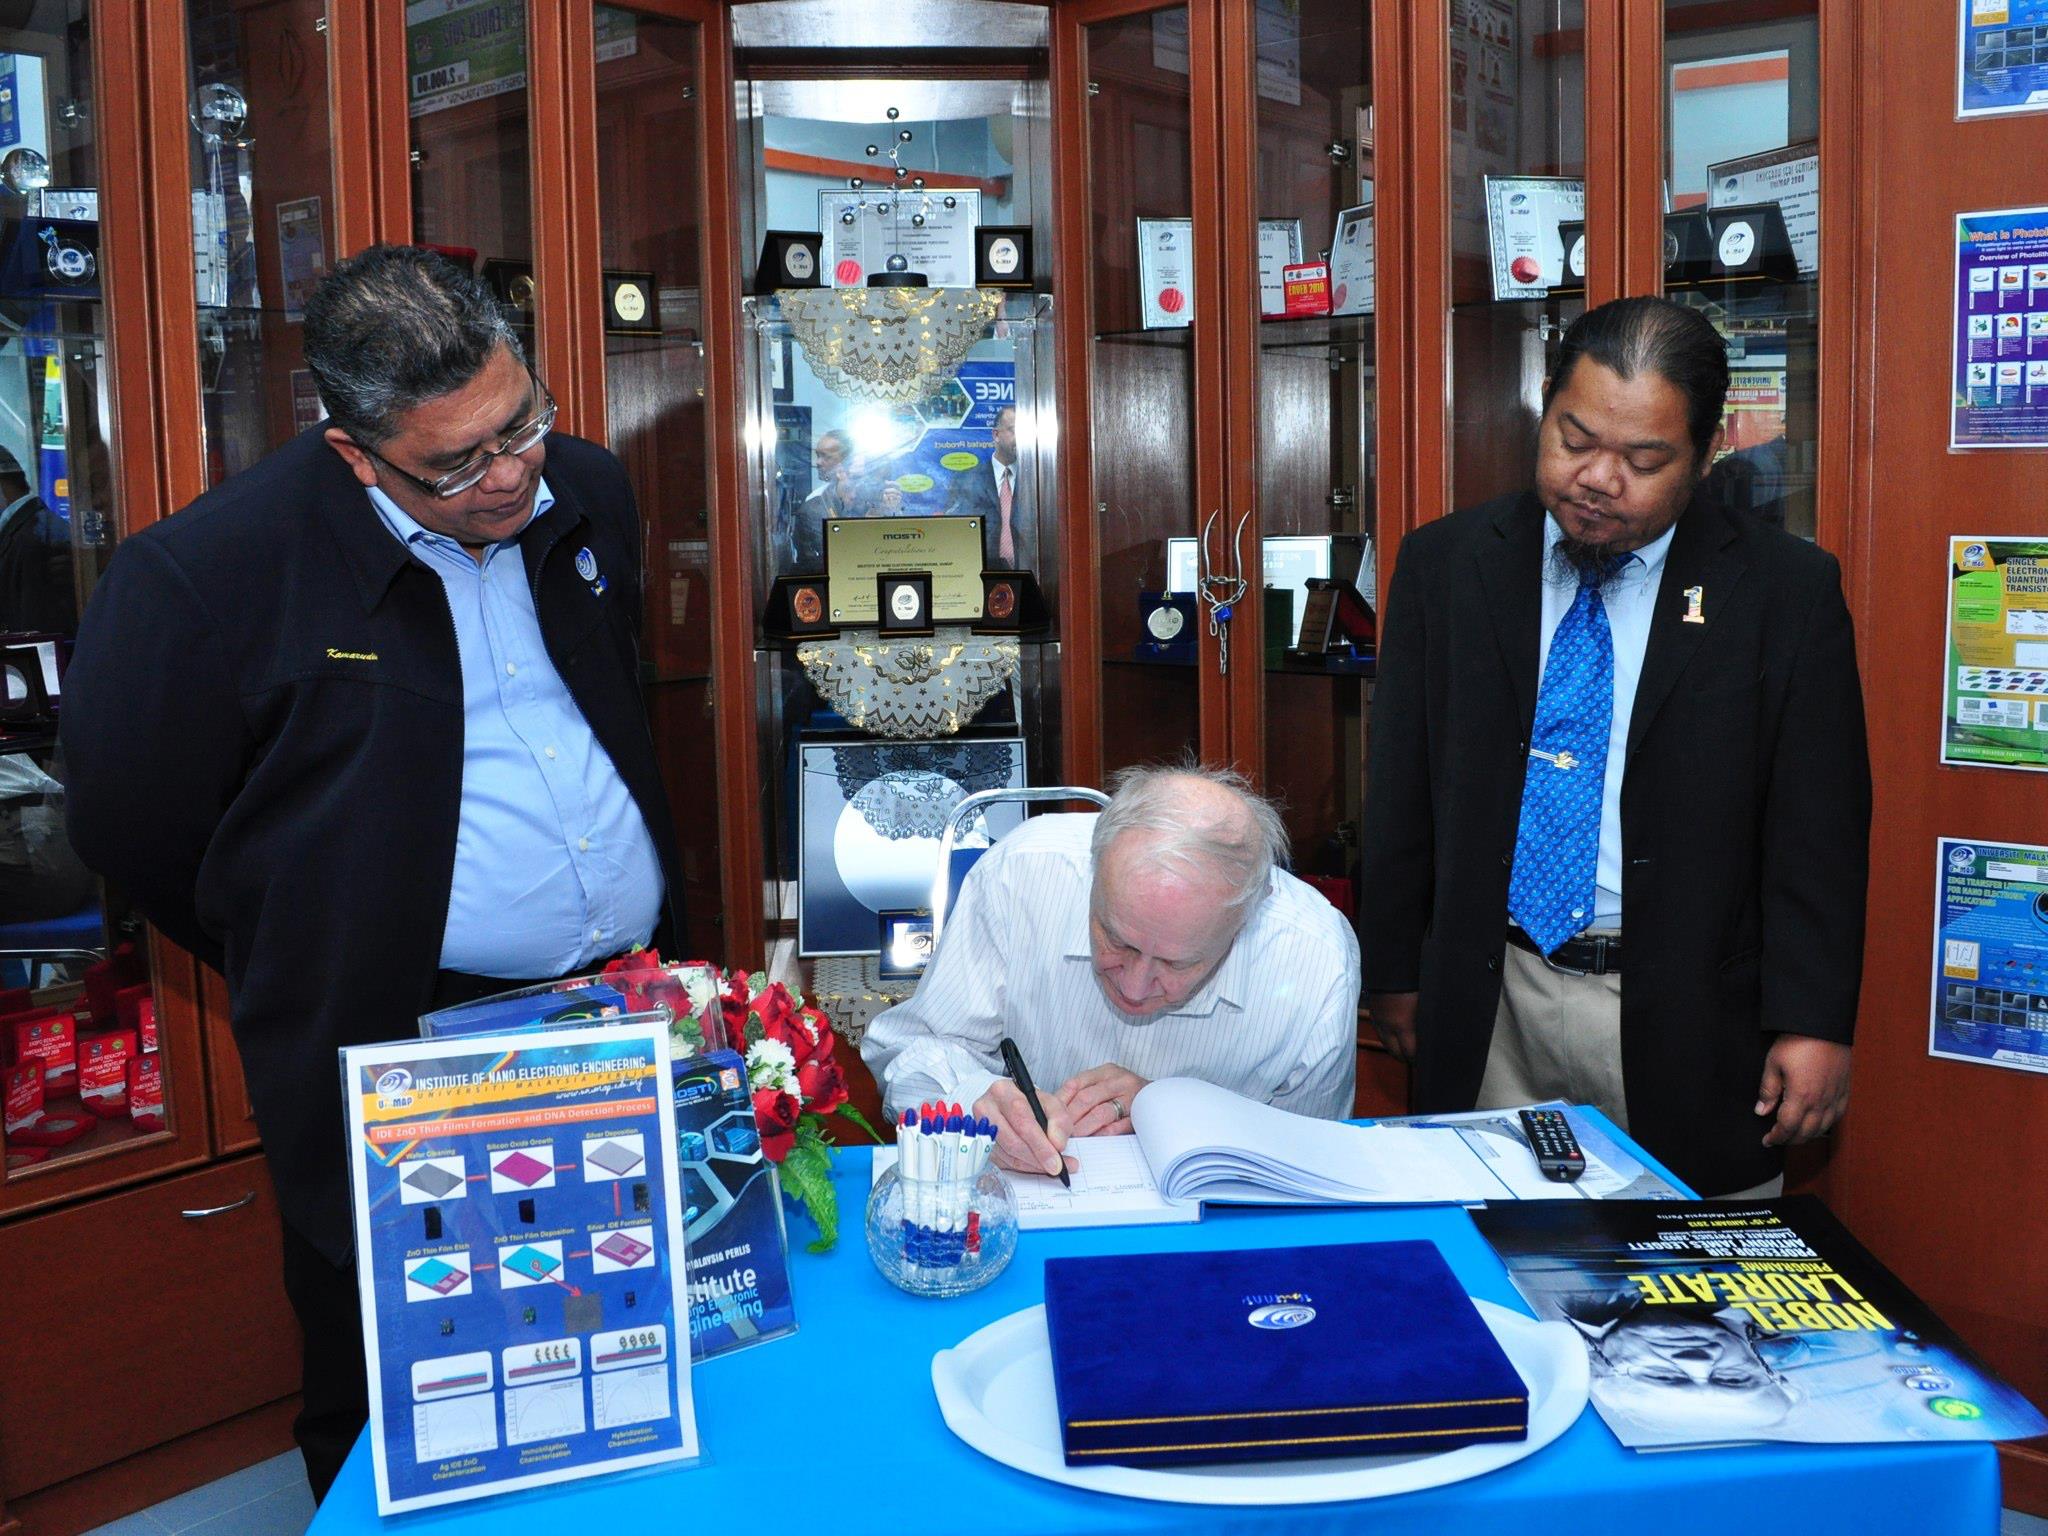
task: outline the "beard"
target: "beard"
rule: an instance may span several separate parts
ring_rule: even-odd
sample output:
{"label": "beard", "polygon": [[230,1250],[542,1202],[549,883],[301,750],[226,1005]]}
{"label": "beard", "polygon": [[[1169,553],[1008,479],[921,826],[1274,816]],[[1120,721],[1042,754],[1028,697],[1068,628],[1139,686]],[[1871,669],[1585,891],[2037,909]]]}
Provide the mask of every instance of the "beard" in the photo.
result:
{"label": "beard", "polygon": [[1587,584],[1604,590],[1615,584],[1630,558],[1629,554],[1617,554],[1603,545],[1588,543],[1564,534],[1551,549],[1548,559],[1557,580],[1574,585]]}

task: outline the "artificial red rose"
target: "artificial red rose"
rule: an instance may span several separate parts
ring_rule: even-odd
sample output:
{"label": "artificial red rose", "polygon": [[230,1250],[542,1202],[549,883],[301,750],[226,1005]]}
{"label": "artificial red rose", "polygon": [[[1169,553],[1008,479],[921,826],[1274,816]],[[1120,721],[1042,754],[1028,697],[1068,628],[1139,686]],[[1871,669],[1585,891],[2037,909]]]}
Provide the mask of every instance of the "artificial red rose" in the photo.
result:
{"label": "artificial red rose", "polygon": [[797,1084],[806,1111],[819,1114],[830,1113],[847,1101],[848,1090],[838,1063],[828,1055],[800,1066],[797,1073]]}
{"label": "artificial red rose", "polygon": [[751,999],[746,973],[736,971],[726,976],[725,985],[719,996],[719,1004],[730,1048],[743,1053],[746,1047],[745,1026],[750,1007]]}
{"label": "artificial red rose", "polygon": [[759,1019],[766,1037],[780,1040],[784,1043],[794,1045],[791,1034],[796,1012],[795,1003],[787,988],[780,983],[770,983],[753,999],[753,1010]]}
{"label": "artificial red rose", "polygon": [[772,1162],[779,1163],[785,1159],[794,1144],[794,1134],[801,1111],[801,1105],[795,1096],[785,1091],[765,1088],[753,1092],[752,1100],[764,1153]]}
{"label": "artificial red rose", "polygon": [[659,951],[650,948],[637,950],[618,957],[606,964],[600,975],[611,980],[623,994],[630,1012],[647,1012],[651,1005],[649,986],[661,978],[663,969]]}

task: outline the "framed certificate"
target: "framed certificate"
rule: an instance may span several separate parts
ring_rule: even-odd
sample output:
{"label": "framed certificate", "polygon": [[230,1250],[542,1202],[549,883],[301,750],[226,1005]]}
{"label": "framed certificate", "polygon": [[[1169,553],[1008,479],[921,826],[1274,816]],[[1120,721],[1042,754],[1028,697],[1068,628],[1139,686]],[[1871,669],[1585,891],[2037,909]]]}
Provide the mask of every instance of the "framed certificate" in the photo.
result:
{"label": "framed certificate", "polygon": [[1493,298],[1503,300],[1546,297],[1552,287],[1561,285],[1565,271],[1565,252],[1559,231],[1561,223],[1585,218],[1585,184],[1581,177],[1504,177],[1486,176],[1484,182]]}
{"label": "framed certificate", "polygon": [[1286,313],[1284,268],[1303,260],[1301,226],[1299,219],[1260,219],[1258,227],[1258,265],[1261,315],[1276,316]]}
{"label": "framed certificate", "polygon": [[889,256],[902,254],[910,271],[923,273],[930,287],[972,287],[975,279],[975,232],[981,209],[981,192],[972,189],[916,190],[873,187],[865,189],[830,189],[817,192],[819,228],[823,232],[822,275],[830,287],[865,287],[870,274],[884,271]]}
{"label": "framed certificate", "polygon": [[1186,328],[1193,319],[1192,220],[1187,218],[1137,219],[1138,263],[1141,294],[1141,324],[1145,329]]}
{"label": "framed certificate", "polygon": [[1372,204],[1341,210],[1337,218],[1330,257],[1331,311],[1333,315],[1370,314],[1375,307],[1375,219]]}

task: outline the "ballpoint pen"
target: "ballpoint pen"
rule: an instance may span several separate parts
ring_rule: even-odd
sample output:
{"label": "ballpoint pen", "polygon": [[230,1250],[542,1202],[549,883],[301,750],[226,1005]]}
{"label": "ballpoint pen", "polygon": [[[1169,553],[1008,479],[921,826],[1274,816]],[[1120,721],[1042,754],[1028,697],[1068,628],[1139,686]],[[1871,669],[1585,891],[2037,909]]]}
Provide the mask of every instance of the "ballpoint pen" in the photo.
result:
{"label": "ballpoint pen", "polygon": [[[999,1047],[1008,1075],[1023,1093],[1042,1132],[1049,1129],[1047,1116],[1021,1055],[1012,1039],[1005,1037],[1001,1041]],[[1063,1186],[1071,1190],[1071,1181],[1062,1157],[1057,1175]]]}

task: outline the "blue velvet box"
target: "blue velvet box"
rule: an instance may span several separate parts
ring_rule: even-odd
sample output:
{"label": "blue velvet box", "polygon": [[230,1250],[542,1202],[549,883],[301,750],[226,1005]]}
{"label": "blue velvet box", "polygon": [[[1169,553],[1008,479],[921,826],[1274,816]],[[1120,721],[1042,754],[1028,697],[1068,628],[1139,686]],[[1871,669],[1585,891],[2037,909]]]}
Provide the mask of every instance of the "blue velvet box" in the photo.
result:
{"label": "blue velvet box", "polygon": [[1425,1452],[1527,1437],[1528,1391],[1433,1242],[1407,1241],[1210,1252],[1182,1252],[1049,1260],[1045,1276],[1046,1311],[1066,1462],[1147,1466]]}

